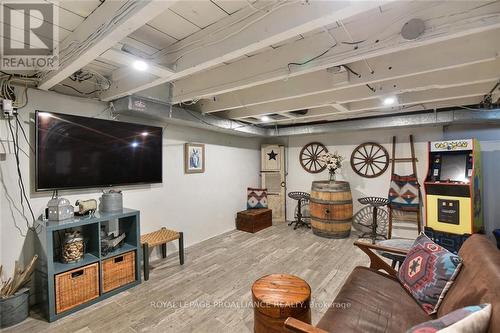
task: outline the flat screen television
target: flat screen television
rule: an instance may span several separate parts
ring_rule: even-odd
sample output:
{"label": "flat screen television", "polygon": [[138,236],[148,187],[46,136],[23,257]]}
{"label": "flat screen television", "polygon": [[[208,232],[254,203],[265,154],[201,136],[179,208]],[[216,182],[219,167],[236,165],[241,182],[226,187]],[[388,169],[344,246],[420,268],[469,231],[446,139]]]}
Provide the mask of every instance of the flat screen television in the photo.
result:
{"label": "flat screen television", "polygon": [[49,112],[36,111],[36,191],[68,189],[105,187],[117,185],[124,185],[158,183],[162,183],[162,128],[158,127]]}
{"label": "flat screen television", "polygon": [[466,171],[467,159],[468,153],[459,153],[457,154],[443,154],[442,157],[441,170],[440,179],[443,181],[449,180],[452,181],[458,181],[462,182],[467,181]]}

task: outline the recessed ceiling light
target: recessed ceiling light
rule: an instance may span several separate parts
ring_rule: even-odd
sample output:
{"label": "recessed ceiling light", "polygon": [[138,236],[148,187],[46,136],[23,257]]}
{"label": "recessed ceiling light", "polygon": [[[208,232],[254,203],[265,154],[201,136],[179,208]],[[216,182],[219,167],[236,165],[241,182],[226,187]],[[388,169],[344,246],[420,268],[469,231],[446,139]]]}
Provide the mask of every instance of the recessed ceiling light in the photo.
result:
{"label": "recessed ceiling light", "polygon": [[267,122],[271,120],[271,118],[269,116],[265,115],[260,118],[262,120],[260,121]]}
{"label": "recessed ceiling light", "polygon": [[131,143],[131,146],[134,148],[138,147],[139,143],[138,145],[138,142],[135,142],[135,141]]}
{"label": "recessed ceiling light", "polygon": [[383,100],[383,104],[387,106],[394,104],[396,102],[396,98],[391,96],[392,97],[387,97]]}
{"label": "recessed ceiling light", "polygon": [[134,60],[133,66],[136,70],[143,71],[147,70],[148,66],[148,64],[144,61],[140,60],[136,60],[135,62]]}
{"label": "recessed ceiling light", "polygon": [[141,134],[142,136],[146,136],[150,133],[146,132],[142,132]]}

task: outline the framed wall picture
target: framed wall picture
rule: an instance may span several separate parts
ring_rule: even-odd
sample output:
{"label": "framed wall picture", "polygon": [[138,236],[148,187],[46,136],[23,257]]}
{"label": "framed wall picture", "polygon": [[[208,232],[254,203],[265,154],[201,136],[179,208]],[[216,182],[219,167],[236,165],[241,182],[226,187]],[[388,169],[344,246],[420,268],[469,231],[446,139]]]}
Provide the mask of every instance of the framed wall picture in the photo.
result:
{"label": "framed wall picture", "polygon": [[205,169],[205,145],[203,144],[185,143],[184,158],[185,173],[204,173]]}

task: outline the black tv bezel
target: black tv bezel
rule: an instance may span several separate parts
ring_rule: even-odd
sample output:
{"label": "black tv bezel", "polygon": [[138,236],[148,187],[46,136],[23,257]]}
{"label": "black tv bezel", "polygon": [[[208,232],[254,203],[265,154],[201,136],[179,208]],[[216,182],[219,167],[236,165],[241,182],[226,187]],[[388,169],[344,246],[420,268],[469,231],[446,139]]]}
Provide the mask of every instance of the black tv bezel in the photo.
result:
{"label": "black tv bezel", "polygon": [[[39,157],[39,153],[38,149],[39,145],[39,113],[48,113],[56,115],[68,116],[72,116],[92,119],[92,117],[88,117],[72,114],[66,113],[62,113],[39,110],[35,110],[35,192],[40,192],[66,190],[72,190],[96,188],[105,188],[121,186],[147,185],[154,184],[163,184],[163,143],[162,146],[161,153],[160,166],[162,171],[160,181],[156,182],[139,182],[125,183],[103,184],[97,184],[85,186],[74,187],[40,188],[39,185],[39,174],[38,170],[39,163],[38,159]],[[136,125],[142,125],[154,128],[160,129],[161,133],[162,141],[164,128],[162,127],[143,124],[130,122],[116,121],[105,119],[98,119],[101,120],[110,122],[115,123],[122,123]]]}

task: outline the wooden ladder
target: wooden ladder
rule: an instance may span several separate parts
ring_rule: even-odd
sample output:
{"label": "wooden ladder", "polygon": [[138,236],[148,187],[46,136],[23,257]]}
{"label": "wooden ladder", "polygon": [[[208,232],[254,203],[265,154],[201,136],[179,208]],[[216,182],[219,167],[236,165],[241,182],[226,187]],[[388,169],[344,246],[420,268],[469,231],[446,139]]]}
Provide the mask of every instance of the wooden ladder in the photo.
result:
{"label": "wooden ladder", "polygon": [[[411,152],[411,157],[396,158],[396,136],[393,136],[392,143],[392,158],[390,159],[391,163],[391,180],[393,175],[394,175],[396,163],[412,163],[413,174],[414,174],[417,180],[418,192],[419,201],[418,208],[416,212],[417,226],[418,234],[422,233],[421,232],[421,207],[422,197],[420,188],[420,184],[418,181],[417,169],[416,164],[418,160],[415,155],[415,151],[414,144],[413,135],[410,134],[409,136]],[[390,204],[388,207],[389,213],[389,218],[388,239],[391,239],[392,235],[393,209]]]}

